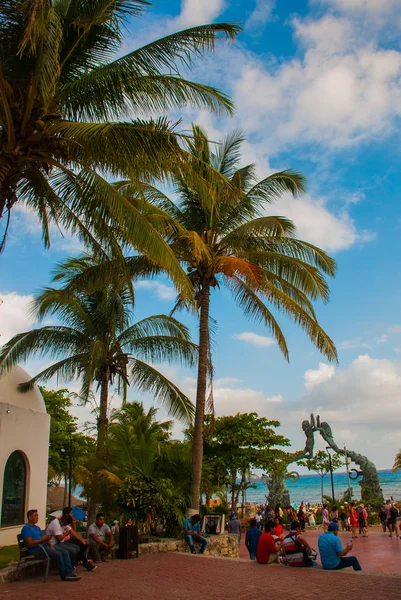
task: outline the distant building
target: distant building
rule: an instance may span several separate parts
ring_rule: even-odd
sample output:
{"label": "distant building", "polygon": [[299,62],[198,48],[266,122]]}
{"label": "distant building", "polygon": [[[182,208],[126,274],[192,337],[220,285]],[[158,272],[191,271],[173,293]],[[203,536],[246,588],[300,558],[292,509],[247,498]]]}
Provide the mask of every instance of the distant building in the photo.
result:
{"label": "distant building", "polygon": [[16,544],[16,536],[20,531],[22,524],[26,522],[26,511],[32,508],[37,509],[40,515],[39,526],[45,528],[47,488],[50,417],[47,413],[44,401],[37,387],[27,393],[20,393],[17,385],[31,379],[30,375],[20,367],[16,367],[9,373],[0,379],[0,546]]}

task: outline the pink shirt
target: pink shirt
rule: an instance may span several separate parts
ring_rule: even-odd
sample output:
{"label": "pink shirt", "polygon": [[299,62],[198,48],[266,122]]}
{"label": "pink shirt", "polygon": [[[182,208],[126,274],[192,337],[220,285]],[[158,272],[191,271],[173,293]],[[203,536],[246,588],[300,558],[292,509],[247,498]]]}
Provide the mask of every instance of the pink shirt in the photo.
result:
{"label": "pink shirt", "polygon": [[328,515],[328,511],[327,509],[323,509],[322,512],[322,519],[324,523],[328,523],[329,522]]}

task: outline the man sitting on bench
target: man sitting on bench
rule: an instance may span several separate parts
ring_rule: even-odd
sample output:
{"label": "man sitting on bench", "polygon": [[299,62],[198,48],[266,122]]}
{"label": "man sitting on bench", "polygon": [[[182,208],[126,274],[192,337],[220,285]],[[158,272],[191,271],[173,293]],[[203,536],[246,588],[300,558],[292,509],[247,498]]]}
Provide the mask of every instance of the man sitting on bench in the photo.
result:
{"label": "man sitting on bench", "polygon": [[42,531],[37,524],[39,519],[38,510],[32,509],[27,512],[28,521],[23,527],[21,531],[21,535],[27,548],[28,554],[32,554],[36,558],[42,560],[48,557],[54,560],[57,564],[62,581],[79,581],[81,578],[73,573],[73,568],[68,550],[61,548],[59,544],[55,549],[50,542],[51,536],[47,535],[43,535]]}

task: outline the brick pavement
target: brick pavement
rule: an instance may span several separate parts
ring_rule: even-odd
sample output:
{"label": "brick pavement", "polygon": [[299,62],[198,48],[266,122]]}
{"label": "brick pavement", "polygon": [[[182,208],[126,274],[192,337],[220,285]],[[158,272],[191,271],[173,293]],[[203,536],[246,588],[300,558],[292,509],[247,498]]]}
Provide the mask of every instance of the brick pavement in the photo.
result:
{"label": "brick pavement", "polygon": [[42,600],[47,597],[53,600],[80,600],[84,597],[96,600],[189,600],[193,598],[216,600],[253,600],[261,598],[280,600],[387,600],[399,600],[401,596],[401,577],[370,572],[356,573],[352,571],[342,572],[325,572],[319,569],[292,569],[288,567],[259,565],[244,559],[221,559],[181,554],[157,554],[124,561],[117,560],[102,565],[93,573],[82,572],[82,581],[75,583],[64,583],[52,575],[46,585],[37,578],[0,587],[0,600]]}

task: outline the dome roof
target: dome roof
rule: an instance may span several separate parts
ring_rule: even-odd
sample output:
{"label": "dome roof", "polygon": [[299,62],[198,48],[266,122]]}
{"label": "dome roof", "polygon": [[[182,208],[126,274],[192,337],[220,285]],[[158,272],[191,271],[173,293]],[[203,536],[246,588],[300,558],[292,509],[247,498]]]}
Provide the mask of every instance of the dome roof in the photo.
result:
{"label": "dome roof", "polygon": [[18,366],[16,366],[7,374],[0,378],[0,403],[3,403],[43,413],[46,413],[46,407],[42,396],[36,384],[32,390],[23,393],[18,390],[18,384],[23,383],[31,379],[31,377],[25,370]]}

